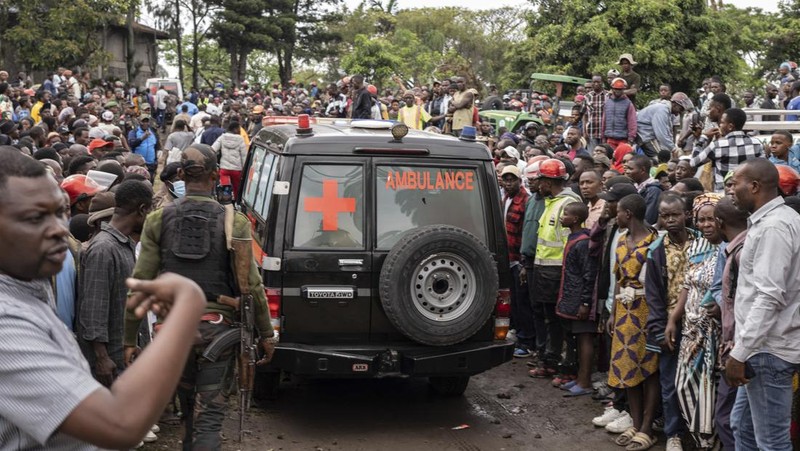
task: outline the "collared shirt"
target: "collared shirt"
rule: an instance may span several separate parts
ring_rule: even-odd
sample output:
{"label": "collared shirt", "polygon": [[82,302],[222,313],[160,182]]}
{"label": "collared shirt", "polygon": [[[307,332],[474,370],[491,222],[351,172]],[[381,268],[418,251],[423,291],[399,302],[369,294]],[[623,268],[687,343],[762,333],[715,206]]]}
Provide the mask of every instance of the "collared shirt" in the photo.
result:
{"label": "collared shirt", "polygon": [[23,281],[0,273],[0,328],[3,332],[3,338],[0,342],[0,451],[23,450],[47,450],[54,451],[93,450],[97,448],[57,431],[65,419],[87,398],[101,386],[92,376],[71,331],[59,319],[54,312],[55,306],[50,282],[46,279]]}
{"label": "collared shirt", "polygon": [[[81,300],[78,315],[79,328],[78,332],[79,340],[87,342],[95,341],[106,344],[108,354],[121,370],[124,366],[122,335],[124,326],[123,321],[128,290],[124,280],[133,273],[135,262],[135,245],[131,239],[120,232],[108,223],[103,223],[101,227],[101,231],[91,240],[81,259]],[[87,347],[84,351],[88,361],[92,366],[95,358],[93,350]]]}
{"label": "collared shirt", "polygon": [[597,198],[593,204],[590,202],[586,202],[589,209],[589,213],[587,218],[585,222],[585,227],[590,229],[596,224],[600,217],[605,207],[605,200]]}
{"label": "collared shirt", "polygon": [[782,198],[776,197],[754,212],[749,218],[747,238],[742,249],[734,309],[735,315],[735,345],[730,355],[740,362],[744,362],[755,354],[764,352],[769,353],[791,363],[800,363],[800,281],[796,271],[800,266],[800,218],[794,210],[787,206]]}
{"label": "collared shirt", "polygon": [[587,129],[589,137],[598,139],[602,138],[602,118],[605,102],[609,94],[604,90],[600,92],[591,91],[586,94]]}
{"label": "collared shirt", "polygon": [[734,170],[741,164],[749,159],[762,157],[764,153],[763,146],[761,142],[748,136],[742,131],[734,131],[708,145],[708,139],[704,134],[696,141],[690,162],[691,166],[695,168],[699,167],[708,161],[714,162],[715,171],[715,184],[717,189],[722,189],[724,176],[729,172]]}
{"label": "collared shirt", "polygon": [[671,313],[677,304],[679,295],[683,286],[686,271],[688,264],[688,250],[695,237],[693,231],[687,231],[687,240],[682,244],[673,242],[668,234],[664,236],[663,242],[666,256],[667,276],[667,314]]}

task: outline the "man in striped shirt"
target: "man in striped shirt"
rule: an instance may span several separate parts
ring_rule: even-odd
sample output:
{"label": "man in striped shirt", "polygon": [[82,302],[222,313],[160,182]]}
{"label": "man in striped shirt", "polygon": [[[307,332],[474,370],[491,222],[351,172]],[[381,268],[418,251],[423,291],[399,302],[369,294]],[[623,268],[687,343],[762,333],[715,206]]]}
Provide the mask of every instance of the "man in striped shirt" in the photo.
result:
{"label": "man in striped shirt", "polygon": [[714,162],[714,189],[720,191],[724,188],[723,179],[727,174],[749,159],[763,157],[764,151],[761,142],[746,135],[743,130],[746,120],[746,114],[743,110],[736,108],[730,108],[723,114],[718,127],[710,129],[701,135],[699,130],[694,131],[697,139],[690,163],[693,168],[697,168],[709,161]]}
{"label": "man in striped shirt", "polygon": [[0,244],[0,328],[3,332],[0,351],[0,450],[94,450],[100,448],[122,449],[134,447],[156,421],[175,389],[205,305],[203,293],[192,281],[170,273],[155,281],[128,281],[128,285],[135,293],[127,306],[141,316],[152,306],[156,312],[170,312],[159,337],[113,385],[110,390],[103,387],[94,379],[71,331],[58,319],[49,278],[59,272],[67,255],[68,232],[63,194],[54,178],[45,171],[44,166],[11,147],[0,146]]}

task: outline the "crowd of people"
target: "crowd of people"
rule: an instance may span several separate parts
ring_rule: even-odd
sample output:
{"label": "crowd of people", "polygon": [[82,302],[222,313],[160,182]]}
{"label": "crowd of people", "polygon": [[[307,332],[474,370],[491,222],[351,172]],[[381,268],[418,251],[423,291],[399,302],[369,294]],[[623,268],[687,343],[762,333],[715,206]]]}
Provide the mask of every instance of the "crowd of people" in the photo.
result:
{"label": "crowd of people", "polygon": [[[737,108],[718,77],[707,80],[711,93],[701,93],[697,109],[689,96],[661,85],[658,99],[639,109],[632,99],[641,90],[631,54],[624,54],[608,80],[596,74],[565,124],[553,134],[534,123],[517,135],[507,132],[495,138],[496,172],[501,187],[512,274],[512,338],[517,342],[514,357],[531,358],[529,376],[549,379],[569,397],[589,396],[607,403],[606,410],[591,422],[618,435],[614,442],[630,451],[647,450],[655,444],[658,430],[663,430],[669,451],[687,448],[753,450],[792,450],[792,430],[793,381],[799,368],[800,296],[795,266],[800,250],[797,240],[800,228],[797,159],[800,148],[779,115],[772,119],[747,112],[756,103],[751,92],[745,93],[744,108]],[[747,121],[770,121],[776,131],[765,138],[745,130]],[[788,91],[783,108],[788,108],[797,96]],[[766,90],[768,100],[778,90],[770,84]]]}
{"label": "crowd of people", "polygon": [[[277,115],[400,121],[410,128],[460,136],[474,133],[495,158],[513,278],[511,316],[515,358],[530,358],[530,377],[549,379],[569,397],[592,396],[608,406],[592,423],[619,434],[614,442],[630,451],[649,450],[662,428],[670,451],[682,449],[689,437],[696,448],[791,450],[792,382],[800,364],[800,281],[794,272],[800,258],[800,222],[797,216],[800,150],[792,134],[778,129],[765,144],[746,130],[747,121],[780,121],[781,116],[748,113],[748,109],[800,109],[800,83],[791,63],[782,64],[780,85],[767,84],[764,101],[747,91],[738,106],[718,77],[707,78],[696,99],[661,84],[658,99],[642,106],[635,101],[643,88],[633,55],[623,54],[606,76],[596,75],[577,91],[571,116],[561,118],[553,108],[559,100],[544,93],[491,95],[482,101],[462,76],[410,88],[402,83],[381,93],[358,74],[324,87],[292,82],[287,86],[191,89],[183,99],[161,87],[152,92],[112,82],[93,87],[67,69],[56,70],[37,85],[23,72],[13,80],[0,70],[0,201],[0,239],[6,248],[0,261],[0,322],[15,338],[0,344],[0,352],[20,358],[0,360],[0,379],[16,381],[0,390],[0,436],[31,447],[87,441],[97,446],[128,446],[144,436],[153,441],[168,389],[180,379],[178,394],[187,424],[184,444],[217,449],[226,396],[219,381],[233,357],[232,352],[211,363],[198,352],[232,322],[235,311],[225,300],[234,297],[225,245],[225,208],[209,195],[222,185],[237,194],[251,139]],[[129,401],[159,357],[183,363],[189,354],[191,363],[168,370],[139,410],[104,434],[93,436],[107,410]],[[541,117],[514,131],[496,126],[480,115],[481,107],[529,111]],[[256,301],[256,326],[267,362],[275,344],[265,299]],[[159,324],[153,315],[142,325],[125,306],[186,312],[186,317]],[[157,340],[134,362],[137,346],[155,333],[172,334],[182,345]],[[239,239],[249,239],[249,220],[236,213],[232,233]],[[186,300],[198,287],[180,276],[156,276],[168,270],[199,283],[203,305]],[[202,315],[200,337],[189,337],[190,318]],[[23,381],[37,380],[52,392],[42,397]],[[264,294],[255,265],[249,279],[255,293]],[[38,412],[46,421],[29,421]]]}

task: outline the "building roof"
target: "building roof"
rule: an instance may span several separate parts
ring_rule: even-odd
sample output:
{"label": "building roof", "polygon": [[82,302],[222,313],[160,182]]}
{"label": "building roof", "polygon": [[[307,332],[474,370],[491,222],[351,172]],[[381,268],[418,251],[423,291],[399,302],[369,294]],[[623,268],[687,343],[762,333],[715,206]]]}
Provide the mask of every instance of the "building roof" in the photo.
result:
{"label": "building roof", "polygon": [[[143,24],[137,22],[133,24],[133,29],[136,34],[153,35],[157,39],[170,39],[170,34],[166,32],[159,30]],[[111,24],[112,28],[123,29],[127,29],[124,23],[120,24]]]}

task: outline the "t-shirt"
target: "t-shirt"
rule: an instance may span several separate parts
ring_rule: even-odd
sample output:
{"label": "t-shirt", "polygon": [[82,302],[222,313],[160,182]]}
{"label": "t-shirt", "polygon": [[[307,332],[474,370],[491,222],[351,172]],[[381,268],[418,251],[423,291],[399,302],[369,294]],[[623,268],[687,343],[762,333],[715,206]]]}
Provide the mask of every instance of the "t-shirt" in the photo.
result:
{"label": "t-shirt", "polygon": [[398,121],[402,122],[412,129],[422,130],[423,124],[429,122],[431,118],[430,114],[420,105],[413,105],[401,108],[398,113]]}
{"label": "t-shirt", "polygon": [[[627,82],[628,89],[636,88],[641,90],[641,76],[637,73],[632,71],[628,74],[620,74],[619,77],[623,79]],[[635,102],[636,95],[627,95],[631,102]]]}
{"label": "t-shirt", "polygon": [[156,108],[160,110],[164,110],[167,108],[166,101],[168,94],[166,90],[160,89],[159,89],[156,94]]}
{"label": "t-shirt", "polygon": [[0,451],[23,450],[94,450],[98,448],[56,431],[74,409],[101,386],[92,376],[89,368],[71,332],[56,315],[52,290],[48,279],[40,279],[26,282],[0,273],[0,328],[3,332],[3,338],[0,342],[0,429]]}

